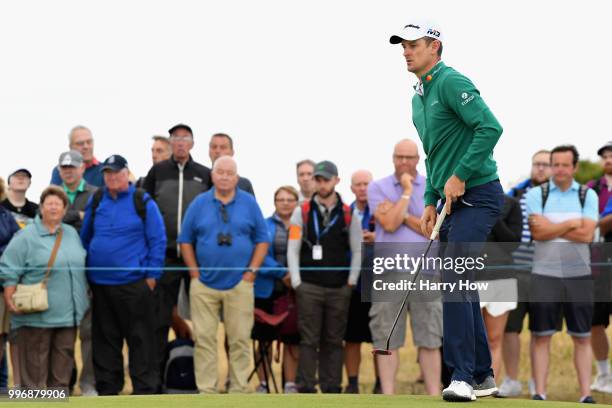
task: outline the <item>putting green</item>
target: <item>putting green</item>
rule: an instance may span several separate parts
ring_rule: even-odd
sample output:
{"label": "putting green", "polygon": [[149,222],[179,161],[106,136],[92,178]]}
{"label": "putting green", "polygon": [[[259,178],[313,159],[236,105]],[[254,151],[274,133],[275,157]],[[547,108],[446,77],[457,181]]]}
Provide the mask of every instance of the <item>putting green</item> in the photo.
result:
{"label": "putting green", "polygon": [[[239,408],[264,407],[294,408],[327,407],[373,408],[380,406],[391,408],[450,407],[450,404],[434,397],[401,395],[397,396],[387,396],[366,394],[360,395],[309,395],[305,394],[297,395],[275,395],[244,394],[240,395],[167,395],[145,396],[91,397],[71,397],[67,405],[71,407],[96,408],[137,408],[152,407],[159,408],[170,407],[193,408],[199,407],[208,408],[222,408],[235,407]],[[555,401],[545,402],[522,399],[504,399],[484,398],[467,405],[481,408],[488,407],[501,408],[510,407],[514,408],[551,406],[558,407],[579,407],[583,404]],[[51,402],[36,403],[26,402],[11,403],[4,399],[1,407],[13,406],[22,408],[48,406]],[[66,406],[59,402],[59,405],[49,405],[59,408]]]}

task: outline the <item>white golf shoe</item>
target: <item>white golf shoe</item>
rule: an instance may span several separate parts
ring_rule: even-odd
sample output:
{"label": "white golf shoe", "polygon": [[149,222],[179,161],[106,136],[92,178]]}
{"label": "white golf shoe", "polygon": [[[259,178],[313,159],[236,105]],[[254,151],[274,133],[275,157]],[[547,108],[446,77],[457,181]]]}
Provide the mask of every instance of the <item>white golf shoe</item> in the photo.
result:
{"label": "white golf shoe", "polygon": [[509,377],[505,377],[500,386],[498,392],[496,396],[504,398],[511,397],[519,397],[522,393],[522,385],[520,381],[511,379]]}
{"label": "white golf shoe", "polygon": [[612,374],[601,374],[596,376],[595,380],[591,386],[590,389],[594,391],[606,393],[612,393]]}
{"label": "white golf shoe", "polygon": [[442,391],[442,396],[445,401],[453,402],[472,401],[476,401],[476,396],[472,386],[466,382],[462,381],[453,380],[449,386]]}

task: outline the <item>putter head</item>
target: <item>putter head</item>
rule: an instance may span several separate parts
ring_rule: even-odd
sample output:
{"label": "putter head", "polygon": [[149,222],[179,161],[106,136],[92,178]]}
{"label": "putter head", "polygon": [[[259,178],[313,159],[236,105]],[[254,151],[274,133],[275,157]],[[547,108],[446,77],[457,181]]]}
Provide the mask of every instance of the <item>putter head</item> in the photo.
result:
{"label": "putter head", "polygon": [[389,350],[385,349],[373,349],[372,352],[373,355],[390,355],[393,353]]}

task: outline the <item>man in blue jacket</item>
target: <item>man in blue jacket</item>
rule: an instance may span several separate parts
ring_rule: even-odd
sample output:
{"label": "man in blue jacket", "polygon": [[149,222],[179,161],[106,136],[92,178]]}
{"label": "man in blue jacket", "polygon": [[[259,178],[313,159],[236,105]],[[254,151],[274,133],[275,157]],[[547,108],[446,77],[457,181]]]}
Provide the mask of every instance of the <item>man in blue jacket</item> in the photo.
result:
{"label": "man in blue jacket", "polygon": [[159,369],[153,356],[155,351],[154,334],[156,324],[154,290],[163,268],[166,244],[166,235],[163,220],[156,204],[147,194],[129,184],[129,172],[126,161],[122,156],[114,155],[105,160],[102,167],[105,185],[100,193],[93,195],[88,204],[81,232],[83,244],[88,253],[87,261],[88,277],[93,294],[93,361],[98,395],[116,395],[123,389],[124,382],[122,349],[124,338],[127,342],[129,351],[129,366],[134,394],[151,394],[156,392],[159,386]]}

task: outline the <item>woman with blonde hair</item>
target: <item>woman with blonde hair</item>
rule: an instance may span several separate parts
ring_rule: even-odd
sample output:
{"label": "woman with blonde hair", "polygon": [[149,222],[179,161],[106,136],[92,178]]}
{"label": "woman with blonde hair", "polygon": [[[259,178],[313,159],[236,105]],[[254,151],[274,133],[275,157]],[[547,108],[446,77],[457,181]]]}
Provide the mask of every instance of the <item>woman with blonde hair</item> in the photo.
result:
{"label": "woman with blonde hair", "polygon": [[[269,313],[273,313],[275,300],[282,296],[286,296],[291,289],[290,277],[287,268],[287,253],[288,231],[291,217],[298,204],[299,194],[293,186],[282,186],[275,191],[274,198],[275,213],[265,221],[270,235],[271,244],[267,255],[255,281],[255,307]],[[297,393],[297,388],[295,383],[297,368],[299,334],[278,334],[274,328],[256,321],[253,330],[252,338],[259,341],[266,341],[270,343],[275,340],[283,343],[283,367],[284,393]],[[258,374],[260,382],[256,392],[267,392],[269,387],[265,382],[263,371],[259,369]],[[268,356],[272,355],[269,350]]]}

